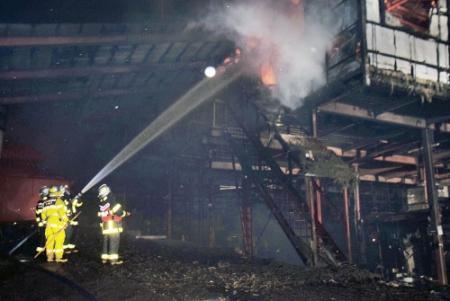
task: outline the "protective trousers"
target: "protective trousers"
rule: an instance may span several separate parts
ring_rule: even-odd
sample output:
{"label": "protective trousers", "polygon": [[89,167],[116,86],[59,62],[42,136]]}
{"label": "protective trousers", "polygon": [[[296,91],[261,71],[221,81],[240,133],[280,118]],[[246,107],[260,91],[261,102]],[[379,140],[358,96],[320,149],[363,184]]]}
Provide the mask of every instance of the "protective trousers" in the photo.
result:
{"label": "protective trousers", "polygon": [[43,251],[43,250],[45,246],[46,241],[45,232],[45,228],[43,227],[38,227],[37,234],[37,243],[38,247],[36,249],[37,252]]}
{"label": "protective trousers", "polygon": [[66,236],[64,244],[64,248],[67,252],[67,250],[71,251],[71,250],[75,249],[74,239],[75,233],[75,228],[74,226],[69,224],[66,229]]}
{"label": "protective trousers", "polygon": [[119,252],[120,237],[120,233],[114,233],[112,234],[103,234],[104,239],[103,242],[103,252],[101,256],[101,257],[103,261],[110,261],[113,263],[117,261],[118,261],[119,257],[118,250]]}
{"label": "protective trousers", "polygon": [[65,233],[64,228],[55,226],[48,225],[45,230],[46,244],[46,253],[48,261],[52,261],[55,257],[57,261],[62,259],[64,252],[63,248],[65,237]]}

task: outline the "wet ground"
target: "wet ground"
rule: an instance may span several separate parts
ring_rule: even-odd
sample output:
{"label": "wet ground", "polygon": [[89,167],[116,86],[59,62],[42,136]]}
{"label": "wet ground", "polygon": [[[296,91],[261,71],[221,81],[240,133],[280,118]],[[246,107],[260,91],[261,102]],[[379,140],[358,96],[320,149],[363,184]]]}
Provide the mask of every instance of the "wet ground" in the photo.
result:
{"label": "wet ground", "polygon": [[200,248],[184,243],[166,241],[162,242],[128,239],[124,243],[122,253],[125,261],[123,265],[117,266],[103,265],[99,259],[99,237],[83,235],[83,243],[79,244],[80,253],[68,255],[70,262],[62,265],[44,263],[42,258],[31,265],[23,264],[4,258],[0,259],[0,300],[90,300],[184,300],[356,300],[450,300],[444,291],[439,289],[423,288],[391,287],[380,281],[376,275],[358,269],[352,266],[344,266],[338,269],[323,268],[319,269],[308,269],[267,261],[249,262],[225,250]]}

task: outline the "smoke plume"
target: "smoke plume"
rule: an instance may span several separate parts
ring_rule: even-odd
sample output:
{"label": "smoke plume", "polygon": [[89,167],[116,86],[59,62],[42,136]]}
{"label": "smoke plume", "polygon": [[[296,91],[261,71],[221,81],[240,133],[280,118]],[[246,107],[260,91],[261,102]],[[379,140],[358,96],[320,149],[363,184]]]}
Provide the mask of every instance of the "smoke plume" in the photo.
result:
{"label": "smoke plume", "polygon": [[303,98],[325,82],[324,65],[325,53],[332,39],[332,32],[326,29],[326,25],[317,20],[324,20],[322,16],[313,16],[310,11],[306,17],[303,16],[303,7],[300,0],[268,1],[258,0],[225,5],[225,7],[212,9],[203,24],[207,29],[226,36],[237,44],[239,48],[243,49],[246,55],[247,69],[253,75],[259,76],[266,85],[271,86],[272,95],[284,105],[294,109],[301,106]]}

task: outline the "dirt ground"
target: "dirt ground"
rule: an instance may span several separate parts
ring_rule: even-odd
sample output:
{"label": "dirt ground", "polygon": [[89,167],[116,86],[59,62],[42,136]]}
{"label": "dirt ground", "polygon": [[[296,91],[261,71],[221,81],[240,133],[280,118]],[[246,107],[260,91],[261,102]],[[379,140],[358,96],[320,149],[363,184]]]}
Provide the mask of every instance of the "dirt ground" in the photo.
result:
{"label": "dirt ground", "polygon": [[348,265],[335,269],[328,268],[310,269],[262,260],[250,262],[238,257],[231,252],[218,249],[199,248],[188,244],[168,241],[160,242],[130,239],[124,239],[121,254],[124,258],[124,264],[117,266],[104,265],[99,261],[100,247],[100,237],[85,234],[81,236],[79,246],[80,252],[68,255],[69,262],[62,265],[44,263],[43,258],[34,262],[32,266],[15,262],[6,258],[0,259],[0,300],[89,300],[89,292],[92,300],[279,300],[408,300],[450,300],[450,294],[445,290],[428,286],[423,288],[391,287],[379,280],[377,276]]}

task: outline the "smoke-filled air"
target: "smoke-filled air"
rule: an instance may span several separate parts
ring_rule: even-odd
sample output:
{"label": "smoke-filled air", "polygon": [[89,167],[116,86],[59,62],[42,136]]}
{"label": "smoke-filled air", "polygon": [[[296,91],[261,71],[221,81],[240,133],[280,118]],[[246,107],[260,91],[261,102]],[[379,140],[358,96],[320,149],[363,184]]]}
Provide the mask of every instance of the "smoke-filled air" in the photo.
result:
{"label": "smoke-filled air", "polygon": [[211,9],[209,14],[202,24],[208,29],[220,34],[224,34],[234,41],[238,47],[245,51],[248,71],[261,78],[262,83],[271,88],[273,96],[279,100],[283,105],[293,108],[301,106],[304,97],[318,87],[324,83],[324,64],[325,54],[330,43],[332,34],[330,29],[320,22],[324,20],[323,16],[312,16],[310,12],[306,16],[301,0],[284,1],[250,1],[227,5],[223,8]]}

